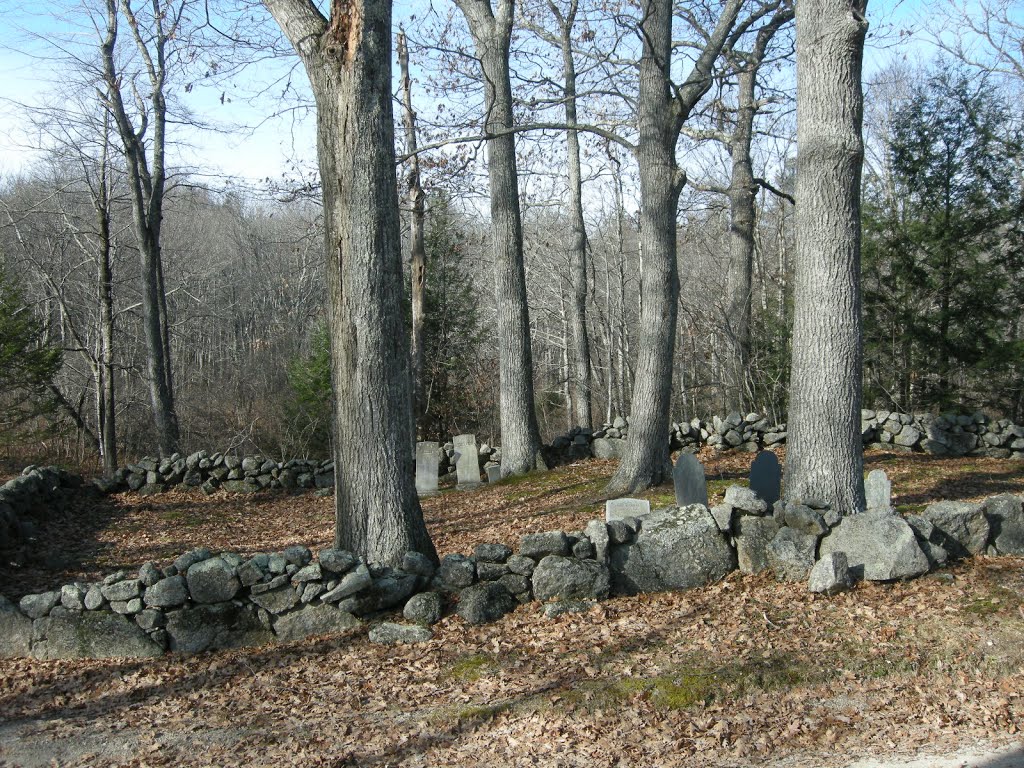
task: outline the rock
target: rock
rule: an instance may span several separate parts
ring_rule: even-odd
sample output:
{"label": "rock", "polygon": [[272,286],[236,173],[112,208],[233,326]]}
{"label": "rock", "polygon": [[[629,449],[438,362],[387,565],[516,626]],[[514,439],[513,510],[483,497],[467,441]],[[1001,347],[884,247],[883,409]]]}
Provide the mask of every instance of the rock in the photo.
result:
{"label": "rock", "polygon": [[110,601],[110,608],[112,612],[124,615],[133,615],[139,613],[142,609],[142,602],[140,598],[132,598],[131,600],[123,601]]}
{"label": "rock", "polygon": [[57,591],[52,591],[43,593],[26,595],[21,599],[18,606],[21,612],[30,619],[39,619],[48,615],[52,609],[61,602],[61,592]]}
{"label": "rock", "polygon": [[439,588],[446,591],[458,591],[473,584],[476,577],[476,569],[473,561],[461,554],[452,554],[446,556],[442,559],[438,570],[434,577],[433,583]]}
{"label": "rock", "polygon": [[162,574],[153,562],[146,562],[140,569],[138,573],[138,579],[144,587],[150,587],[162,578]]}
{"label": "rock", "polygon": [[510,573],[509,567],[504,563],[484,562],[476,563],[476,570],[478,579],[482,581],[495,581]]}
{"label": "rock", "polygon": [[307,605],[300,609],[278,617],[272,629],[280,642],[289,642],[303,639],[310,636],[342,633],[359,626],[361,622],[353,615],[329,604]]}
{"label": "rock", "polygon": [[567,613],[583,613],[589,610],[598,603],[593,600],[562,600],[545,604],[542,609],[546,618],[553,619]]}
{"label": "rock", "polygon": [[2,595],[0,595],[0,651],[0,657],[7,658],[29,657],[33,630],[33,621],[25,615],[12,603]]}
{"label": "rock", "polygon": [[527,602],[531,597],[531,582],[524,576],[516,574],[510,574],[500,578],[497,582],[507,588],[509,592],[516,596],[518,602]]}
{"label": "rock", "polygon": [[251,606],[241,606],[231,602],[215,604],[204,604],[167,613],[166,631],[170,650],[187,654],[197,653],[208,650],[259,645],[271,642],[275,636],[259,622],[256,610]]}
{"label": "rock", "polygon": [[768,513],[768,504],[747,487],[733,485],[726,489],[724,503],[734,508],[751,515],[763,515]]}
{"label": "rock", "polygon": [[513,552],[511,548],[503,544],[491,543],[492,544],[484,543],[476,546],[474,550],[474,556],[477,562],[504,563]]}
{"label": "rock", "polygon": [[349,551],[337,549],[329,548],[320,551],[318,559],[322,568],[337,574],[343,574],[355,567],[357,560],[356,556]]}
{"label": "rock", "polygon": [[610,555],[612,586],[614,593],[621,594],[691,588],[704,585],[722,578],[736,567],[736,554],[725,539],[707,508],[699,505],[660,510],[645,518],[643,526],[632,543],[613,546]]}
{"label": "rock", "polygon": [[803,581],[807,579],[815,561],[815,552],[817,545],[817,538],[788,527],[782,527],[768,545],[766,552],[769,565],[778,581]]}
{"label": "rock", "polygon": [[258,606],[273,614],[280,614],[296,606],[300,601],[300,597],[294,588],[286,584],[269,591],[250,595],[250,600]]}
{"label": "rock", "polygon": [[549,555],[568,556],[571,551],[571,545],[568,536],[562,531],[547,532],[523,535],[520,539],[520,544],[519,548],[520,554],[538,561]]}
{"label": "rock", "polygon": [[374,582],[366,565],[361,563],[356,568],[345,575],[341,580],[338,586],[321,596],[322,602],[334,602],[351,596],[369,587]]}
{"label": "rock", "polygon": [[733,528],[733,523],[734,509],[731,505],[725,504],[720,504],[711,508],[710,511],[718,526],[722,532],[727,534],[732,532]]}
{"label": "rock", "polygon": [[283,555],[288,562],[301,568],[311,562],[312,558],[312,553],[309,548],[299,545],[293,545],[288,547],[284,550]]}
{"label": "rock", "polygon": [[264,577],[264,571],[260,566],[256,559],[252,558],[237,568],[237,575],[242,586],[249,587],[259,583]]}
{"label": "rock", "polygon": [[97,610],[103,606],[106,602],[99,585],[91,585],[87,591],[84,600],[84,605],[87,610]]}
{"label": "rock", "polygon": [[375,613],[401,605],[416,591],[418,580],[416,576],[397,570],[387,569],[375,577],[369,587],[344,601],[338,605],[359,616]]}
{"label": "rock", "polygon": [[593,560],[585,560],[555,555],[549,555],[540,561],[533,573],[532,581],[534,597],[543,602],[552,599],[563,600],[607,599],[610,589],[610,576],[608,567]]}
{"label": "rock", "polygon": [[166,622],[166,618],[163,612],[155,609],[146,609],[139,612],[135,615],[135,620],[138,626],[145,631],[156,629],[164,626]]}
{"label": "rock", "polygon": [[126,601],[140,596],[142,592],[142,587],[141,582],[137,579],[128,579],[101,586],[101,591],[105,599],[109,601]]}
{"label": "rock", "polygon": [[586,538],[581,538],[572,546],[572,557],[579,559],[596,559],[596,550],[592,542]]}
{"label": "rock", "polygon": [[772,517],[741,516],[737,521],[735,541],[739,571],[749,574],[756,574],[768,569],[770,565],[768,557],[768,546],[777,534],[781,525]]}
{"label": "rock", "polygon": [[584,532],[594,547],[594,558],[600,563],[606,564],[608,560],[609,535],[607,525],[603,520],[592,520],[587,525]]}
{"label": "rock", "polygon": [[497,582],[483,582],[465,588],[460,592],[457,612],[466,621],[471,624],[480,624],[495,621],[516,608],[517,602],[513,596],[506,587]]}
{"label": "rock", "polygon": [[1024,556],[1024,511],[1021,498],[1007,493],[986,499],[982,505],[982,510],[990,526],[990,541],[999,555],[1009,555]]}
{"label": "rock", "polygon": [[322,573],[320,563],[311,563],[297,570],[292,576],[290,580],[294,583],[303,583],[322,579]]}
{"label": "rock", "polygon": [[944,566],[949,558],[949,552],[940,544],[947,539],[942,533],[938,531],[932,523],[924,518],[917,515],[907,515],[905,520],[914,532],[919,545],[926,556],[932,569]]}
{"label": "rock", "polygon": [[605,523],[608,534],[610,544],[615,545],[627,544],[632,542],[635,538],[639,526],[639,522],[636,518],[615,519]]}
{"label": "rock", "polygon": [[821,514],[807,506],[796,504],[786,504],[783,513],[783,518],[786,526],[807,535],[819,538],[829,531],[829,527],[825,522]]}
{"label": "rock", "polygon": [[433,639],[433,633],[429,628],[419,625],[407,625],[389,622],[384,622],[371,628],[368,634],[370,642],[388,645],[422,643]]}
{"label": "rock", "polygon": [[431,626],[437,623],[443,615],[443,600],[440,594],[436,592],[424,592],[412,596],[407,602],[403,610],[403,615],[407,620],[420,625]]}
{"label": "rock", "polygon": [[621,439],[615,439],[608,437],[603,438],[597,438],[592,441],[590,447],[595,458],[602,459],[610,459],[621,460],[625,454],[626,446],[626,441]]}
{"label": "rock", "polygon": [[433,577],[436,569],[435,564],[427,556],[419,552],[411,551],[404,554],[402,562],[402,569],[408,573],[418,576],[427,581]]}
{"label": "rock", "polygon": [[811,570],[809,580],[809,590],[813,593],[825,594],[831,596],[851,589],[854,583],[845,553],[841,552],[832,552],[818,560]]}
{"label": "rock", "polygon": [[135,622],[114,613],[90,611],[82,613],[70,613],[64,616],[40,618],[33,625],[34,640],[31,654],[36,658],[45,660],[79,658],[155,657],[163,654],[163,648],[151,640]]}
{"label": "rock", "polygon": [[536,563],[533,559],[519,555],[511,555],[506,562],[506,563],[512,574],[520,575],[526,577],[530,577],[536,567]]}
{"label": "rock", "polygon": [[60,593],[60,604],[65,608],[72,611],[80,611],[85,609],[84,600],[86,592],[80,584],[69,584],[62,586]]}
{"label": "rock", "polygon": [[289,578],[287,574],[279,574],[268,581],[252,585],[250,592],[251,595],[259,595],[276,589],[289,583]]}
{"label": "rock", "polygon": [[981,504],[955,501],[941,501],[929,505],[924,511],[921,516],[928,520],[950,540],[942,542],[943,546],[956,556],[976,555],[984,552],[989,540],[990,527]]}
{"label": "rock", "polygon": [[217,603],[229,601],[236,595],[241,587],[240,581],[235,574],[235,569],[219,557],[214,557],[191,566],[188,570],[186,576],[189,592],[193,601],[200,603]]}
{"label": "rock", "polygon": [[928,559],[918,544],[912,528],[899,516],[890,514],[880,515],[862,513],[846,516],[820,543],[818,556],[823,557],[833,552],[845,552],[853,578],[874,581],[889,581],[914,577],[929,572]]}
{"label": "rock", "polygon": [[179,573],[184,573],[194,564],[208,559],[213,556],[209,549],[205,548],[198,548],[185,553],[177,558],[173,564]]}

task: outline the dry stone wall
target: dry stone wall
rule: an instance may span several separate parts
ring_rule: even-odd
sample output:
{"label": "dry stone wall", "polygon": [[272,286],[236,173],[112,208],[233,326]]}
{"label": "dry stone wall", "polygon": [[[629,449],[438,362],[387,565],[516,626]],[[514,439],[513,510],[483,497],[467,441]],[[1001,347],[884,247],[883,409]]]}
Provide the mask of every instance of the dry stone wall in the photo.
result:
{"label": "dry stone wall", "polygon": [[16,541],[30,538],[35,534],[37,522],[49,516],[61,513],[67,500],[84,484],[82,478],[55,467],[41,467],[30,466],[25,469],[20,476],[12,479],[0,487],[0,549],[6,549],[14,545]]}

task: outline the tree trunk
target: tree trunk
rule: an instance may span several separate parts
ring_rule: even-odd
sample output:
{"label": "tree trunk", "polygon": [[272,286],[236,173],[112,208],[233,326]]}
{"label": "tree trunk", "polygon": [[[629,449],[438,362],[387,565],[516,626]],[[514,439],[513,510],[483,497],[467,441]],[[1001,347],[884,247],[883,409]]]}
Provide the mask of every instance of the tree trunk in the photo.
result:
{"label": "tree trunk", "polygon": [[[578,131],[571,128],[567,131],[569,247],[569,255],[572,289],[570,320],[572,335],[571,376],[571,391],[576,425],[584,427],[592,426],[591,400],[591,370],[590,347],[587,318],[588,282],[587,255],[588,241],[583,212],[582,193],[582,173]],[[564,17],[553,3],[549,4],[558,19],[560,27],[560,45],[563,59],[565,111],[567,125],[572,126],[577,123],[577,105],[576,70],[572,44],[572,32],[578,5],[574,0]]]}
{"label": "tree trunk", "polygon": [[794,313],[788,443],[785,470],[786,499],[820,498],[844,515],[864,510],[863,455],[860,429],[861,388],[860,185],[863,156],[861,66],[866,27],[866,0],[802,0],[797,4],[798,148]]}
{"label": "tree trunk", "polygon": [[323,193],[328,304],[336,427],[347,436],[335,444],[336,546],[354,551],[371,562],[398,565],[406,551],[415,550],[437,559],[415,491],[410,428],[409,342],[402,321],[402,272],[391,88],[391,2],[333,0],[329,22],[309,0],[264,0],[268,8],[303,59],[317,105],[318,154]]}
{"label": "tree trunk", "polygon": [[491,238],[495,273],[500,370],[501,477],[522,474],[544,466],[540,455],[541,443],[535,408],[533,386],[533,368],[523,252],[523,242],[514,135],[510,132],[514,126],[509,68],[509,51],[514,8],[514,0],[498,0],[497,13],[492,12],[490,0],[455,0],[467,20],[481,65],[485,98],[485,124],[490,192]]}
{"label": "tree trunk", "polygon": [[99,446],[105,475],[111,475],[118,468],[116,432],[116,387],[113,362],[114,330],[111,257],[112,240],[110,226],[109,190],[107,180],[107,143],[104,139],[95,203],[98,227],[99,249],[97,256],[97,282],[100,323],[100,343],[97,368],[99,372],[98,393],[98,420]]}
{"label": "tree trunk", "polygon": [[414,441],[418,430],[418,421],[423,411],[423,382],[426,280],[426,255],[424,238],[425,196],[421,181],[417,150],[416,117],[412,103],[408,50],[403,30],[398,36],[398,56],[400,65],[403,100],[403,123],[410,166],[408,183],[410,207],[411,305],[412,318],[411,353],[412,368],[411,375],[414,435]]}
{"label": "tree trunk", "polygon": [[637,153],[641,187],[640,246],[644,261],[641,280],[640,340],[626,453],[605,492],[620,495],[659,484],[671,476],[668,435],[672,386],[672,368],[680,286],[677,265],[676,222],[677,204],[686,177],[676,163],[675,147],[683,123],[711,85],[711,71],[737,16],[743,0],[729,0],[684,84],[676,89],[670,81],[673,3],[669,0],[645,0],[641,3],[643,52],[640,63],[637,115],[639,138]]}

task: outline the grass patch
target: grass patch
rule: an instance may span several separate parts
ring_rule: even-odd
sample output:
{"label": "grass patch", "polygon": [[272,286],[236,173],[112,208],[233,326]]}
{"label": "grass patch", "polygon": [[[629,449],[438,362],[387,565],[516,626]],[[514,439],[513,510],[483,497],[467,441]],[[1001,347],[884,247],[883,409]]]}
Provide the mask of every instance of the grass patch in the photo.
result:
{"label": "grass patch", "polygon": [[492,674],[498,670],[499,664],[493,656],[481,653],[461,656],[454,661],[447,672],[449,677],[465,682],[474,682],[485,676]]}

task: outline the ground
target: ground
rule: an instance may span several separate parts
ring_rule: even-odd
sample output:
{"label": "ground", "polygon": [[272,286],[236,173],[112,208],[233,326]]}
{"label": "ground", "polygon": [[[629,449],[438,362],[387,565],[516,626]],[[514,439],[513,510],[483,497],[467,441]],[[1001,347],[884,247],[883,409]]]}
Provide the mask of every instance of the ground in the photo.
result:
{"label": "ground", "polygon": [[[804,586],[736,574],[706,589],[609,600],[586,613],[547,620],[530,604],[494,624],[472,628],[453,615],[440,622],[430,643],[396,648],[370,645],[364,631],[278,646],[148,660],[48,662],[0,659],[0,765],[619,766],[908,766],[971,765],[1004,768],[1024,765],[1024,559],[981,557],[925,579],[889,585],[865,585],[833,599],[811,596]],[[120,496],[76,507],[41,533],[51,545],[38,563],[0,569],[0,589],[11,597],[153,559],[161,562],[198,545],[249,552],[302,543],[315,548],[331,542],[332,500],[306,494],[208,498],[178,493],[148,499]],[[554,529],[577,530],[597,513],[601,486],[614,464],[593,461],[467,493],[450,490],[424,502],[425,514],[440,553],[469,552],[477,542],[515,543],[521,533]],[[867,468],[884,467],[893,479],[895,505],[910,511],[938,498],[979,498],[1003,491],[1024,492],[1024,466],[1005,461],[871,454]],[[743,481],[749,455],[707,460],[711,494],[720,498],[727,484]],[[655,504],[669,504],[671,487],[649,493]]]}

